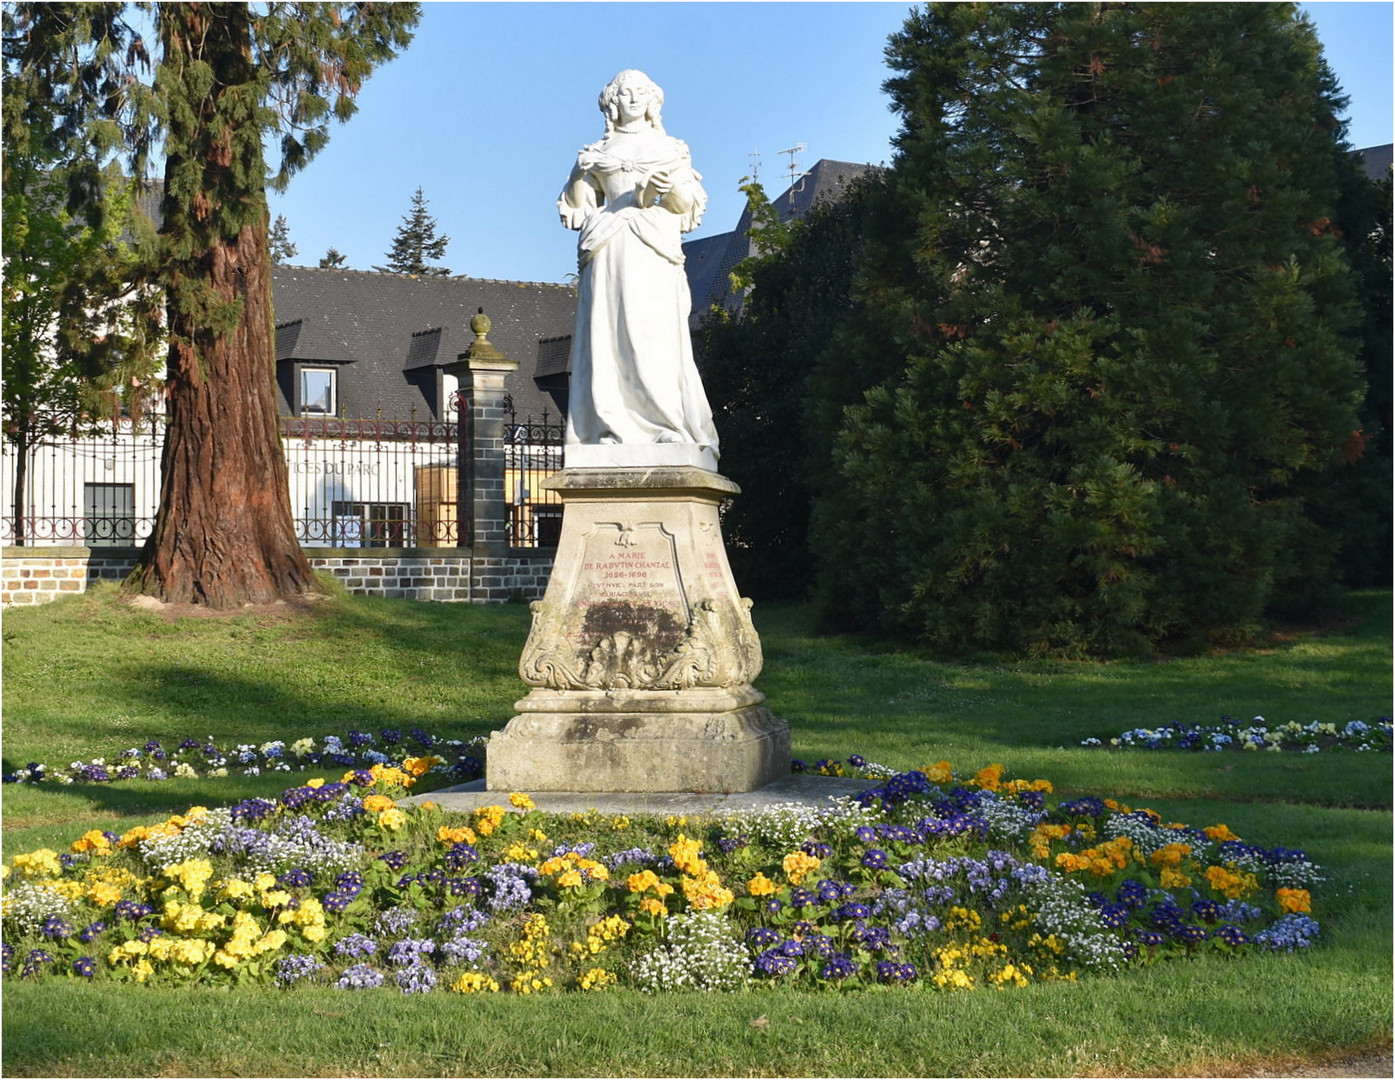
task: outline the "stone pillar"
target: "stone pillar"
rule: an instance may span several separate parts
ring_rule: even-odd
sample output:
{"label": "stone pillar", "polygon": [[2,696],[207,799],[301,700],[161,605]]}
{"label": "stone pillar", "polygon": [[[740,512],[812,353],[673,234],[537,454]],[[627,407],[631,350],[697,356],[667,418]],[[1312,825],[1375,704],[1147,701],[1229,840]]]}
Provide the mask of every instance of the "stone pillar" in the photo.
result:
{"label": "stone pillar", "polygon": [[499,352],[486,338],[492,322],[481,311],[470,322],[477,339],[456,361],[443,369],[458,378],[460,393],[466,403],[459,420],[468,430],[462,433],[462,442],[468,438],[458,476],[457,515],[462,546],[471,546],[477,556],[502,558],[508,549],[507,530],[508,504],[505,489],[505,413],[506,379],[519,365]]}
{"label": "stone pillar", "polygon": [[520,674],[534,689],[515,706],[520,713],[491,737],[487,753],[487,785],[490,790],[614,792],[731,792],[756,790],[789,772],[789,727],[761,705],[765,697],[751,685],[763,665],[759,640],[750,618],[750,602],[738,596],[726,556],[717,512],[720,502],[740,491],[733,482],[707,469],[683,465],[640,468],[567,468],[544,483],[561,494],[565,509],[558,550],[545,598],[532,604],[533,624],[520,661]]}

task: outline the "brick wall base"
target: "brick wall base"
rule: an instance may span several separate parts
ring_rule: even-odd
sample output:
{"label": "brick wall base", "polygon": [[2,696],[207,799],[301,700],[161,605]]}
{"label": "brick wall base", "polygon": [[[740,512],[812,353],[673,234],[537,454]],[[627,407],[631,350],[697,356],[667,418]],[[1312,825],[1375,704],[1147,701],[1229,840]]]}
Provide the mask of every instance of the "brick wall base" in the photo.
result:
{"label": "brick wall base", "polygon": [[[505,555],[477,556],[457,548],[389,549],[306,549],[306,554],[313,568],[331,573],[352,595],[381,596],[427,601],[489,603],[542,598],[552,566],[552,551],[514,550]],[[84,592],[92,581],[122,581],[135,566],[139,552],[134,548],[45,548],[5,547],[0,554],[0,606],[44,603],[60,596]]]}

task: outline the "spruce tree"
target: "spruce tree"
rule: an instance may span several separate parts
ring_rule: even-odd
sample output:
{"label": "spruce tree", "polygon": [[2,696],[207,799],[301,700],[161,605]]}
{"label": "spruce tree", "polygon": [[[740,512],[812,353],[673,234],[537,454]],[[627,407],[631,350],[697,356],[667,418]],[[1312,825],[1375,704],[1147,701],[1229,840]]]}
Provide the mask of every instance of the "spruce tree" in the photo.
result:
{"label": "spruce tree", "polygon": [[334,247],[330,247],[324,256],[320,259],[318,264],[319,268],[338,268],[343,266],[346,261],[346,257],[337,251]]}
{"label": "spruce tree", "polygon": [[1185,643],[1239,641],[1254,631],[1274,597],[1331,576],[1331,543],[1313,503],[1354,427],[1362,386],[1355,358],[1353,284],[1334,219],[1342,173],[1352,166],[1338,115],[1343,105],[1310,24],[1289,4],[1031,4],[941,4],[912,14],[888,48],[892,102],[903,118],[890,185],[900,211],[877,239],[859,289],[862,336],[892,333],[901,370],[847,412],[836,453],[837,480],[822,489],[815,517],[824,570],[821,598],[829,618],[915,636],[941,647],[1105,656]]}
{"label": "spruce tree", "polygon": [[441,259],[450,240],[448,236],[436,237],[437,223],[427,212],[427,202],[420,186],[413,195],[411,212],[403,217],[389,252],[387,266],[374,266],[377,271],[419,276],[450,276],[450,270],[444,266],[432,265],[432,261]]}
{"label": "spruce tree", "polygon": [[271,260],[274,265],[282,264],[297,254],[297,247],[290,239],[290,232],[288,223],[284,215],[278,215],[272,224],[269,235],[269,247]]}
{"label": "spruce tree", "polygon": [[[84,160],[93,146],[124,149],[133,173],[141,175],[158,140],[163,151],[164,183],[158,248],[148,267],[147,284],[161,291],[166,301],[168,426],[162,456],[162,484],[155,526],[127,587],[165,600],[225,608],[301,594],[315,588],[315,577],[296,539],[276,406],[264,139],[272,138],[280,157],[269,181],[279,188],[327,142],[330,119],[347,120],[357,109],[353,98],[375,67],[405,48],[419,15],[417,4],[168,2],[157,5],[19,3],[5,6],[6,95],[19,94],[51,111],[72,160]],[[101,188],[73,182],[69,199],[100,206]],[[153,25],[154,48],[142,38],[142,18]]]}

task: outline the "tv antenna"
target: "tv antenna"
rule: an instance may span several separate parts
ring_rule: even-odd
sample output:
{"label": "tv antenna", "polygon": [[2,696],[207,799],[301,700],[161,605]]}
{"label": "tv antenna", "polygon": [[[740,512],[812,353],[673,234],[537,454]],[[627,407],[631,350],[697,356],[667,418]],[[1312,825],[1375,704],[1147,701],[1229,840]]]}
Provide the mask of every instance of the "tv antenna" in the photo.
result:
{"label": "tv antenna", "polygon": [[751,160],[751,178],[752,182],[758,182],[761,156],[758,149],[754,148],[748,155]]}
{"label": "tv antenna", "polygon": [[789,191],[791,212],[794,208],[794,198],[796,194],[804,190],[804,179],[809,175],[807,171],[802,171],[794,156],[808,149],[806,143],[799,143],[791,147],[777,152],[781,154],[789,155],[788,171],[790,179],[790,186]]}

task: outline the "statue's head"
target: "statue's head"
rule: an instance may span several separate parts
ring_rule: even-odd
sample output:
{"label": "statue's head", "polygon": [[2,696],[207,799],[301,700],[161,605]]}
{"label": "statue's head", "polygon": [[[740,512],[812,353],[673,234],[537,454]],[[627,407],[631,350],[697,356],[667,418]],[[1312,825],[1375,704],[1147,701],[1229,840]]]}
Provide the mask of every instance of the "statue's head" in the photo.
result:
{"label": "statue's head", "polygon": [[598,100],[599,107],[606,119],[606,133],[613,131],[619,119],[618,99],[623,89],[635,88],[641,97],[647,98],[645,118],[653,128],[662,133],[661,114],[664,98],[662,89],[642,72],[635,69],[627,69],[617,74],[602,91]]}

